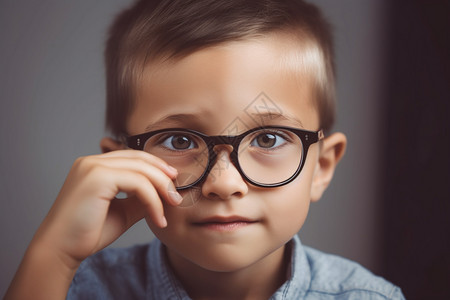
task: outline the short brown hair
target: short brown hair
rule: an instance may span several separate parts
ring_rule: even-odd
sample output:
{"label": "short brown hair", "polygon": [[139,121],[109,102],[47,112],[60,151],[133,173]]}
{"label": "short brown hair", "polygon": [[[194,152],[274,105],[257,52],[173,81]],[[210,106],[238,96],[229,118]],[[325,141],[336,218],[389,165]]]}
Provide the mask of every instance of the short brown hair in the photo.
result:
{"label": "short brown hair", "polygon": [[107,108],[106,113],[106,127],[116,136],[126,135],[126,124],[132,109],[137,75],[142,70],[147,61],[160,58],[169,59],[181,58],[201,49],[226,42],[261,36],[275,32],[286,32],[310,41],[314,45],[318,59],[313,62],[319,66],[315,73],[317,106],[321,128],[328,132],[333,125],[335,110],[335,69],[333,59],[333,44],[330,26],[316,6],[299,0],[163,0],[140,0],[117,16],[110,29],[105,51]]}

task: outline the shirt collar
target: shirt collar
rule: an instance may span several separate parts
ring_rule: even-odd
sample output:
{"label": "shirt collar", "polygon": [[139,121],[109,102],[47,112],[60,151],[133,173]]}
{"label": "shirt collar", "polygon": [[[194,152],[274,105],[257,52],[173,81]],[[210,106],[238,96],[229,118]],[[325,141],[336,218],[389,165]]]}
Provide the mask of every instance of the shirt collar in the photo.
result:
{"label": "shirt collar", "polygon": [[291,260],[288,271],[288,279],[275,293],[270,299],[276,300],[281,299],[299,299],[305,296],[309,288],[311,281],[311,272],[308,260],[305,253],[304,248],[298,236],[296,234],[292,239],[286,246],[291,247]]}

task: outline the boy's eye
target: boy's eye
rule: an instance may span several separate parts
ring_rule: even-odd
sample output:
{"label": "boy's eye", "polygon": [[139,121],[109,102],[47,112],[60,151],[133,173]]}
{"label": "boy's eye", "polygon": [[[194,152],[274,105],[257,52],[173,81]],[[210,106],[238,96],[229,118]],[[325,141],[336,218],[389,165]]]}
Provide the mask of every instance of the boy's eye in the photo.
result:
{"label": "boy's eye", "polygon": [[188,136],[184,135],[173,135],[164,139],[161,144],[165,147],[172,150],[185,150],[192,149],[196,147],[196,143]]}
{"label": "boy's eye", "polygon": [[286,139],[274,133],[262,133],[255,137],[251,143],[249,144],[252,146],[269,149],[270,148],[274,148],[278,147],[282,145],[286,142]]}

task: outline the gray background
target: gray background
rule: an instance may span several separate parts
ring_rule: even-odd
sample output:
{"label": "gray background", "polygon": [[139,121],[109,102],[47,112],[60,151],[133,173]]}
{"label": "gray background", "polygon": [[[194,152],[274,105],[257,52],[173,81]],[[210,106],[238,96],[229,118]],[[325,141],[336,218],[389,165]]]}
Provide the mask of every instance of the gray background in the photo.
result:
{"label": "gray background", "polygon": [[[99,141],[104,134],[104,99],[103,46],[107,27],[115,13],[132,2],[123,0],[77,1],[43,0],[0,0],[0,187],[1,195],[0,222],[0,296],[4,294],[33,235],[57,195],[74,160],[80,156],[99,153]],[[318,0],[314,2],[321,6],[335,27],[338,74],[338,119],[336,130],[346,132],[349,142],[348,152],[337,171],[333,183],[320,202],[312,205],[310,215],[300,234],[303,242],[327,252],[335,253],[357,261],[375,272],[380,272],[380,239],[378,229],[380,225],[378,164],[381,160],[378,143],[383,126],[379,123],[380,113],[384,32],[383,24],[385,13],[382,0]],[[144,222],[139,222],[112,246],[124,246],[148,241],[152,236]]]}

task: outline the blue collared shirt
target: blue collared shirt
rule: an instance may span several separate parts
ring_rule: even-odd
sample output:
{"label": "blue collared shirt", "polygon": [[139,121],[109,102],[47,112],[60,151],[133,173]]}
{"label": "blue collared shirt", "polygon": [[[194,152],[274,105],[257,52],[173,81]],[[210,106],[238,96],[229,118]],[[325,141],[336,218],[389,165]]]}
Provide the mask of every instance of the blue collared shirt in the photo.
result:
{"label": "blue collared shirt", "polygon": [[[185,300],[190,299],[186,292],[171,271],[166,262],[163,247],[159,240],[155,239],[149,244],[122,249],[106,249],[86,259],[80,266],[74,278],[66,299],[143,299],[162,300],[169,299]],[[289,279],[282,285],[270,299],[276,300],[283,299],[364,299],[404,299],[400,289],[382,278],[374,275],[358,264],[349,260],[337,256],[326,254],[302,245],[299,239],[296,235],[288,245],[292,248],[292,253]]]}

